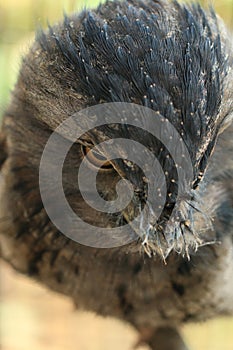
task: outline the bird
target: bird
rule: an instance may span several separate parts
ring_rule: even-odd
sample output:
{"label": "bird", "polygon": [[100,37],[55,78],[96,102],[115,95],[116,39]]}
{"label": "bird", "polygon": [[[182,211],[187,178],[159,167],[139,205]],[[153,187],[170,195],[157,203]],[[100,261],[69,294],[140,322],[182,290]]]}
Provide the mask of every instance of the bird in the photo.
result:
{"label": "bird", "polygon": [[[17,82],[11,96],[11,100],[3,115],[0,132],[0,233],[1,257],[19,272],[27,275],[53,290],[70,297],[79,309],[89,310],[103,316],[111,316],[130,324],[139,332],[139,342],[145,342],[153,350],[188,350],[180,334],[180,327],[186,323],[204,321],[220,315],[233,315],[233,164],[232,160],[233,72],[232,45],[225,25],[212,8],[205,9],[198,3],[183,4],[173,0],[120,0],[103,2],[95,9],[64,16],[64,20],[46,30],[38,30],[35,40],[27,55],[23,58]],[[160,194],[152,190],[152,204],[147,205],[153,165],[145,159],[145,170],[124,155],[124,143],[117,144],[118,157],[109,158],[106,141],[125,138],[132,145],[139,144],[158,160],[165,179],[166,189],[162,211],[158,217],[153,213]],[[76,180],[84,159],[90,172],[96,172],[96,189],[99,196],[107,205],[121,196],[122,202],[127,191],[117,191],[117,185],[124,180],[131,189],[130,203],[124,208],[114,212],[106,212],[96,209],[86,202]],[[75,232],[88,243],[91,227],[101,232],[108,228],[109,241],[105,235],[103,242],[84,244],[60,229],[58,222],[62,225],[66,221],[65,212],[61,209],[55,212],[53,221],[49,212],[59,201],[56,188],[61,180],[67,202],[75,215],[80,217],[89,225],[75,226]],[[178,145],[172,141],[170,146],[145,127],[151,115],[152,125],[164,122],[170,127],[161,131],[162,135],[174,128],[188,156],[191,167],[191,177],[183,185],[179,179],[179,166],[174,159]],[[115,107],[115,121],[90,128],[76,140],[71,139],[72,127],[60,135],[58,129],[71,117],[75,131],[78,122],[73,116],[83,110],[79,119],[85,124],[89,114],[84,111],[107,110],[108,106]],[[111,229],[129,227],[129,241],[111,245]],[[47,164],[41,169],[41,162],[50,138],[54,134],[58,137]],[[121,118],[126,109],[137,114],[138,127]],[[67,143],[69,147],[64,159],[61,177],[56,166],[62,148]],[[49,178],[42,192],[39,182],[44,173]],[[146,159],[137,146],[133,156]],[[137,228],[132,223],[139,215],[141,219]],[[179,197],[179,185],[183,191]],[[160,181],[155,173],[155,182]],[[145,207],[151,212],[142,211]]]}

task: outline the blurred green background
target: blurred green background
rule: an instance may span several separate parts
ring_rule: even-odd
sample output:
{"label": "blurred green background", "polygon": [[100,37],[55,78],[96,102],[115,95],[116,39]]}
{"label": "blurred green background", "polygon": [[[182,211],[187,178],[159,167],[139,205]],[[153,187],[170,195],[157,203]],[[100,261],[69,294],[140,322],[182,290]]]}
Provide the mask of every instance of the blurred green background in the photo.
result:
{"label": "blurred green background", "polygon": [[[131,350],[137,336],[131,328],[109,319],[104,320],[87,314],[79,313],[73,313],[69,301],[63,297],[58,296],[22,276],[20,276],[5,264],[1,263],[0,278],[1,283],[0,288],[0,347],[4,350],[63,350],[68,349],[85,350]],[[46,27],[48,22],[52,24],[61,18],[64,12],[69,13],[76,11],[84,7],[93,7],[100,1],[96,0],[6,0],[0,0],[0,116],[9,100],[10,93],[15,83],[22,56],[26,53],[34,37],[34,30],[40,26]],[[228,318],[211,321],[200,325],[188,325],[183,330],[184,337],[193,350],[233,350],[233,319]],[[231,32],[233,31],[233,0],[216,0],[211,2],[215,7],[218,14],[223,18]],[[147,350],[146,346],[139,349]],[[206,4],[210,1],[200,1]]]}

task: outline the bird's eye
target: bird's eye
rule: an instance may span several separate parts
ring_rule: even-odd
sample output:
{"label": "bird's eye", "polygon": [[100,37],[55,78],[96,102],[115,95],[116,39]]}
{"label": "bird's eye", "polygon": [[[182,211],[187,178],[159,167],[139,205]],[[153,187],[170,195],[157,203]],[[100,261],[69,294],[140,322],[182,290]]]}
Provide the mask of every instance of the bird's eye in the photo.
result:
{"label": "bird's eye", "polygon": [[[93,151],[90,147],[82,145],[81,147],[82,149],[83,156],[86,157],[89,162],[94,166],[103,170],[107,170],[112,169],[112,166],[110,162],[103,156],[95,151]],[[103,161],[105,161],[104,163],[103,165]]]}

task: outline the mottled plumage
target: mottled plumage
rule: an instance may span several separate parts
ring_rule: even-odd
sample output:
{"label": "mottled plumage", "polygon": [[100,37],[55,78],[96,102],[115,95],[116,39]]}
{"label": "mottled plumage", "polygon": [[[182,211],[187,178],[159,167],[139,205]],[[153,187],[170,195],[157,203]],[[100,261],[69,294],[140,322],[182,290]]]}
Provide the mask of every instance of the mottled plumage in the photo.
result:
{"label": "mottled plumage", "polygon": [[[39,33],[29,53],[24,59],[10,105],[5,112],[0,133],[0,237],[2,257],[20,271],[31,276],[55,290],[70,296],[78,307],[119,318],[133,324],[143,335],[146,328],[148,336],[147,342],[155,350],[180,350],[186,348],[176,330],[185,322],[203,320],[219,315],[233,314],[233,259],[232,132],[233,94],[232,53],[224,26],[212,10],[204,11],[198,4],[182,5],[174,1],[135,1],[107,2],[96,9],[65,17],[64,22]],[[39,189],[39,164],[44,147],[50,135],[63,120],[86,107],[105,102],[131,102],[151,108],[167,118],[180,134],[189,152],[193,168],[193,179],[187,190],[190,199],[178,207],[182,217],[168,230],[172,237],[170,242],[166,232],[168,219],[176,203],[178,182],[176,167],[165,145],[141,129],[126,125],[117,128],[112,125],[91,130],[72,146],[63,168],[63,186],[69,202],[73,209],[90,223],[101,227],[122,225],[131,219],[132,208],[122,213],[108,214],[95,211],[86,204],[76,186],[76,176],[83,154],[82,147],[90,147],[107,139],[119,137],[137,140],[155,154],[167,176],[167,193],[166,204],[157,224],[150,233],[150,247],[143,245],[139,234],[139,240],[122,247],[107,249],[97,249],[78,244],[59,232],[49,219],[43,207]],[[141,170],[136,167],[132,170],[129,164],[121,159],[110,162],[110,169],[100,171],[97,180],[97,188],[102,197],[108,200],[114,199],[116,184],[123,176],[132,183],[135,193],[132,205],[138,212],[146,199],[147,187]],[[51,196],[51,202],[57,200]]]}

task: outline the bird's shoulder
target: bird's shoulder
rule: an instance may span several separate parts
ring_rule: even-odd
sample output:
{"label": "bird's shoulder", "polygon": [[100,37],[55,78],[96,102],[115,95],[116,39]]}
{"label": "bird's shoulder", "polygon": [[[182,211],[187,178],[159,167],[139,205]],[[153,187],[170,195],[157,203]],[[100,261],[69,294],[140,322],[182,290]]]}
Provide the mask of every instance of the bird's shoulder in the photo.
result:
{"label": "bird's shoulder", "polygon": [[0,128],[0,171],[3,164],[7,157],[6,147],[6,143],[5,136],[2,130]]}

